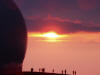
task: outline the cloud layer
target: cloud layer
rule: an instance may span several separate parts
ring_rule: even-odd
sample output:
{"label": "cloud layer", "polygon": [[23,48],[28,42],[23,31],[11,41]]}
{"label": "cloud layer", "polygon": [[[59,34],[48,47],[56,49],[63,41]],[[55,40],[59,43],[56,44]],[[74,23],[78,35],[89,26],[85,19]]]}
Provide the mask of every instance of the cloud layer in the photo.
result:
{"label": "cloud layer", "polygon": [[100,0],[15,0],[16,2],[19,6],[26,20],[27,26],[28,27],[28,31],[37,32],[43,32],[47,31],[52,30],[56,31],[60,33],[67,33],[84,32],[100,32],[100,3],[99,5],[100,1]]}
{"label": "cloud layer", "polygon": [[31,17],[33,16],[27,17],[27,22],[29,31],[36,32],[42,32],[53,31],[51,30],[56,31],[60,33],[68,33],[83,32],[100,32],[100,25],[95,25],[94,23],[81,21],[82,20],[77,20],[65,19],[67,18],[63,19],[59,17],[55,17],[48,15],[48,17],[46,17],[42,18],[37,16],[38,17],[33,17],[35,16]]}

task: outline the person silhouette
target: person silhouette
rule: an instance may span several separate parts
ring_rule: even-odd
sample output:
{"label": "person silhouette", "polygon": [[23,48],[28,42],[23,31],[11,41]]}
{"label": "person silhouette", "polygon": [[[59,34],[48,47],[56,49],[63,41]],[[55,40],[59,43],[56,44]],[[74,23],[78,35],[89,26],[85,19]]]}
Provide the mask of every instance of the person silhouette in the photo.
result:
{"label": "person silhouette", "polygon": [[44,73],[45,72],[45,68],[42,68],[42,72]]}
{"label": "person silhouette", "polygon": [[75,75],[75,71],[73,69],[72,73],[73,71],[73,75]]}
{"label": "person silhouette", "polygon": [[75,75],[76,75],[76,71],[75,70]]}
{"label": "person silhouette", "polygon": [[63,69],[62,71],[62,75],[63,75]]}
{"label": "person silhouette", "polygon": [[55,71],[53,68],[52,72],[54,73]]}
{"label": "person silhouette", "polygon": [[2,72],[6,73],[4,72],[8,73],[6,72],[21,72],[22,70],[22,65],[26,50],[27,36],[27,32],[25,24],[24,19],[19,9],[16,5],[13,0],[0,0],[0,73]]}
{"label": "person silhouette", "polygon": [[35,69],[31,68],[31,72],[35,71],[33,70]]}
{"label": "person silhouette", "polygon": [[65,70],[65,75],[66,75],[66,68]]}
{"label": "person silhouette", "polygon": [[39,72],[41,72],[41,68],[39,68]]}

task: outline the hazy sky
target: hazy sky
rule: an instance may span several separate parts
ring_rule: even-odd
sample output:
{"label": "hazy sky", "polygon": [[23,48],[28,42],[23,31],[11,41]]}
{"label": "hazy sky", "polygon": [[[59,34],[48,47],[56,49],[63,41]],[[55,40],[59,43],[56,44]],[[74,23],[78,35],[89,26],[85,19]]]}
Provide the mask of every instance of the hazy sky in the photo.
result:
{"label": "hazy sky", "polygon": [[65,34],[70,36],[66,38],[61,39],[64,41],[56,42],[49,42],[41,41],[41,38],[32,37],[28,37],[28,44],[27,51],[23,66],[23,70],[30,70],[31,67],[35,67],[34,68],[37,72],[39,68],[44,67],[48,70],[47,71],[51,72],[53,68],[57,71],[55,72],[61,72],[61,70],[66,68],[68,71],[68,73],[72,73],[71,71],[74,69],[78,70],[77,71],[77,75],[95,75],[100,74],[100,53],[100,38],[99,40],[100,34],[100,0],[16,0],[17,5],[18,5],[21,10],[26,21],[27,29],[28,29],[28,33],[32,32],[39,33],[51,31],[51,30],[56,32],[60,34]]}

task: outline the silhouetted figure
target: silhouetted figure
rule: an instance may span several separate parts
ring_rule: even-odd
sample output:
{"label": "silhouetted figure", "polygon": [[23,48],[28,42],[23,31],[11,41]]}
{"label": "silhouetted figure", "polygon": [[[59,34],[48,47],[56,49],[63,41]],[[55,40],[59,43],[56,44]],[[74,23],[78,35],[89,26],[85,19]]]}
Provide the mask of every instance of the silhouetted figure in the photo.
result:
{"label": "silhouetted figure", "polygon": [[41,72],[41,69],[39,67],[39,72]]}
{"label": "silhouetted figure", "polygon": [[31,68],[31,72],[35,71],[33,70],[35,69]]}
{"label": "silhouetted figure", "polygon": [[45,68],[42,68],[42,72],[45,72]]}
{"label": "silhouetted figure", "polygon": [[52,72],[54,73],[55,71],[53,68]]}
{"label": "silhouetted figure", "polygon": [[63,69],[62,71],[62,75],[63,75]]}
{"label": "silhouetted figure", "polygon": [[73,69],[73,75],[75,75],[75,71]]}
{"label": "silhouetted figure", "polygon": [[74,72],[75,74],[76,75],[76,71]]}
{"label": "silhouetted figure", "polygon": [[16,5],[13,1],[14,0],[0,0],[0,73],[3,72],[21,72],[22,70],[22,65],[26,50],[26,46],[27,34],[25,23],[22,15],[20,11]]}
{"label": "silhouetted figure", "polygon": [[65,70],[65,75],[66,75],[66,68]]}

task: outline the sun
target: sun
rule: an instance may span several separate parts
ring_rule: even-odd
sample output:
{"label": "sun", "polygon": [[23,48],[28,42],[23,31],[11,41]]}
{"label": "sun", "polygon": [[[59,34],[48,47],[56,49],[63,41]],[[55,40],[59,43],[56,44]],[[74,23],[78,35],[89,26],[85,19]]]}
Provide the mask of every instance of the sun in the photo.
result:
{"label": "sun", "polygon": [[43,37],[52,38],[57,38],[61,36],[59,35],[55,32],[49,32],[47,33],[46,33],[42,35]]}
{"label": "sun", "polygon": [[29,33],[29,35],[27,36],[32,37],[41,37],[54,39],[52,38],[59,38],[68,37],[68,35],[64,34],[66,35],[55,33],[57,32],[47,32],[43,33]]}
{"label": "sun", "polygon": [[50,42],[54,42],[65,41],[65,38],[68,38],[70,36],[66,34],[60,34],[56,32],[51,31],[51,32],[38,33],[30,33],[29,32],[28,37],[36,38],[34,39],[40,39],[42,41]]}

